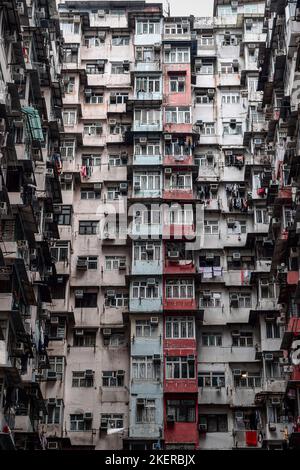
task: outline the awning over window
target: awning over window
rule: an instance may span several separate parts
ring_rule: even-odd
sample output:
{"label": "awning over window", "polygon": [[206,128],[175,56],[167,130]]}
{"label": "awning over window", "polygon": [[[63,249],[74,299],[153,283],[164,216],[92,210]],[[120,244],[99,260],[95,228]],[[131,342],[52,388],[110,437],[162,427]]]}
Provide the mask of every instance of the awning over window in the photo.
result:
{"label": "awning over window", "polygon": [[40,116],[37,109],[36,109],[32,107],[23,107],[22,110],[27,116],[27,130],[29,135],[32,139],[33,140],[38,140],[42,142],[44,141]]}

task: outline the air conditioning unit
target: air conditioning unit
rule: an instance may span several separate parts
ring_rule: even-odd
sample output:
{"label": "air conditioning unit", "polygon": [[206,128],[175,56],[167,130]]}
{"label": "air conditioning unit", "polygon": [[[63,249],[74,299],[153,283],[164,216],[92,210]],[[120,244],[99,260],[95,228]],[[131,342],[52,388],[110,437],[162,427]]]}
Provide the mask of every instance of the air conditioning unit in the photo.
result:
{"label": "air conditioning unit", "polygon": [[85,96],[88,97],[92,96],[93,91],[91,90],[93,89],[85,89],[84,92]]}
{"label": "air conditioning unit", "polygon": [[23,2],[17,2],[16,7],[17,5],[17,10],[19,15],[24,15],[24,6]]}
{"label": "air conditioning unit", "polygon": [[94,191],[100,191],[102,187],[102,183],[94,183],[93,187],[94,189]]}
{"label": "air conditioning unit", "polygon": [[161,358],[160,354],[154,354],[153,357],[153,362],[157,362],[155,363],[161,362]]}
{"label": "air conditioning unit", "polygon": [[82,329],[76,329],[75,332],[75,336],[83,336],[84,334],[84,330]]}
{"label": "air conditioning unit", "polygon": [[83,416],[84,420],[92,420],[93,418],[93,413],[91,412],[85,412]]}
{"label": "air conditioning unit", "polygon": [[45,222],[49,222],[49,223],[53,222],[54,217],[53,213],[46,213],[45,216]]}
{"label": "air conditioning unit", "polygon": [[137,398],[136,402],[137,406],[144,406],[145,404],[145,399],[141,398]]}
{"label": "air conditioning unit", "polygon": [[48,370],[47,373],[47,380],[57,380],[57,373],[54,371]]}
{"label": "air conditioning unit", "polygon": [[239,252],[234,252],[232,255],[232,259],[235,260],[240,260],[241,256]]}
{"label": "air conditioning unit", "polygon": [[73,177],[72,173],[66,173],[62,175],[63,177],[64,182],[71,182],[73,181]]}
{"label": "air conditioning unit", "polygon": [[248,49],[251,50],[255,50],[256,49],[256,45],[254,44],[248,44]]}
{"label": "air conditioning unit", "polygon": [[171,175],[172,173],[172,168],[168,167],[164,169],[164,173],[167,175]]}
{"label": "air conditioning unit", "polygon": [[125,375],[125,371],[123,370],[117,370],[117,371],[116,375],[119,376],[124,376]]}
{"label": "air conditioning unit", "polygon": [[49,398],[47,401],[48,407],[49,405],[52,406],[56,406],[57,404],[57,399],[55,398]]}
{"label": "air conditioning unit", "polygon": [[113,290],[107,290],[106,292],[106,296],[110,298],[115,297],[115,291]]}
{"label": "air conditioning unit", "polygon": [[139,143],[144,144],[148,143],[147,142],[147,137],[140,137],[139,139]]}
{"label": "air conditioning unit", "polygon": [[58,442],[52,441],[54,442],[50,442],[48,441],[47,445],[47,449],[50,450],[58,450],[59,448]]}
{"label": "air conditioning unit", "polygon": [[172,140],[172,135],[170,134],[165,134],[164,136],[164,140]]}
{"label": "air conditioning unit", "polygon": [[233,376],[238,377],[240,377],[242,375],[242,371],[239,369],[233,369],[232,374],[233,372]]}
{"label": "air conditioning unit", "polygon": [[282,364],[287,364],[289,363],[289,359],[286,357],[280,357],[279,359],[279,363]]}
{"label": "air conditioning unit", "polygon": [[104,17],[105,15],[105,10],[101,9],[97,11],[98,18],[99,17]]}
{"label": "air conditioning unit", "polygon": [[51,316],[50,321],[51,325],[58,324],[59,324],[59,317],[57,316]]}
{"label": "air conditioning unit", "polygon": [[232,334],[232,337],[240,337],[240,332],[237,330],[233,330],[231,334]]}
{"label": "air conditioning unit", "polygon": [[168,258],[171,259],[178,259],[179,257],[179,251],[175,251],[176,250],[172,251],[168,251]]}
{"label": "air conditioning unit", "polygon": [[123,270],[126,269],[126,261],[120,261],[119,264],[119,270]]}
{"label": "air conditioning unit", "polygon": [[194,362],[195,360],[195,355],[193,354],[189,355],[187,355],[187,361],[190,362]]}
{"label": "air conditioning unit", "polygon": [[79,270],[87,270],[88,264],[87,260],[85,259],[79,259],[77,260],[76,269]]}
{"label": "air conditioning unit", "polygon": [[82,290],[75,290],[75,298],[80,299],[82,299],[84,295],[84,291]]}
{"label": "air conditioning unit", "polygon": [[218,190],[218,184],[211,184],[210,186],[210,190],[213,192],[217,192]]}
{"label": "air conditioning unit", "polygon": [[85,371],[85,377],[90,377],[88,378],[93,377],[93,370],[89,370],[91,369]]}
{"label": "air conditioning unit", "polygon": [[159,318],[157,317],[151,317],[150,319],[150,323],[153,325],[157,325],[159,322]]}
{"label": "air conditioning unit", "polygon": [[214,258],[214,253],[206,253],[205,258],[207,260],[213,260]]}
{"label": "air conditioning unit", "polygon": [[164,44],[164,50],[171,50],[171,44]]}
{"label": "air conditioning unit", "polygon": [[208,290],[204,290],[202,296],[203,294],[203,298],[208,299],[212,298],[211,297],[211,292]]}
{"label": "air conditioning unit", "polygon": [[5,202],[0,202],[0,215],[7,215],[8,210],[7,205],[7,203]]}
{"label": "air conditioning unit", "polygon": [[128,189],[128,184],[126,183],[120,183],[119,189],[121,193],[127,193]]}
{"label": "air conditioning unit", "polygon": [[170,423],[174,423],[175,421],[175,414],[171,413],[173,414],[168,414],[167,417],[167,422]]}
{"label": "air conditioning unit", "polygon": [[112,125],[116,125],[117,124],[117,120],[115,119],[109,119],[109,124]]}
{"label": "air conditioning unit", "polygon": [[141,186],[140,182],[136,181],[134,183],[134,189],[135,191],[139,191],[141,190]]}
{"label": "air conditioning unit", "polygon": [[265,360],[268,361],[273,361],[273,354],[269,353],[266,353],[264,356]]}
{"label": "air conditioning unit", "polygon": [[207,92],[208,96],[210,97],[214,96],[215,92],[215,90],[213,89],[208,89]]}
{"label": "air conditioning unit", "polygon": [[111,336],[112,332],[111,328],[103,328],[102,331],[103,336]]}
{"label": "air conditioning unit", "polygon": [[155,287],[156,283],[156,282],[155,278],[148,278],[147,281],[147,286],[150,287]]}
{"label": "air conditioning unit", "polygon": [[239,300],[237,295],[232,295],[230,299],[230,306],[233,308],[238,308],[239,304]]}
{"label": "air conditioning unit", "polygon": [[233,155],[233,151],[229,150],[225,150],[224,153],[226,156],[232,156]]}
{"label": "air conditioning unit", "polygon": [[199,432],[206,432],[207,430],[207,424],[203,423],[199,423],[198,428]]}

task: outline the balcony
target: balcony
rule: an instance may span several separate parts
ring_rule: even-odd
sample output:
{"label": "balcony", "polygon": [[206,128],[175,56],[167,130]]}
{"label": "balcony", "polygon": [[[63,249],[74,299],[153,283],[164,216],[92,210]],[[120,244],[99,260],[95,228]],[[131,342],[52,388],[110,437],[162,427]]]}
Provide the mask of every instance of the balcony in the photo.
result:
{"label": "balcony", "polygon": [[130,298],[129,304],[130,308],[129,307],[130,312],[162,312],[162,302],[161,298],[148,298],[138,299]]}
{"label": "balcony", "polygon": [[165,154],[163,164],[164,162],[164,166],[175,166],[173,165],[180,166],[190,166],[194,165],[194,157],[191,155],[176,155],[172,156],[170,155],[166,155]]}
{"label": "balcony", "polygon": [[197,74],[196,77],[196,87],[199,88],[215,88],[217,84],[216,81],[215,75],[213,74]]}
{"label": "balcony", "polygon": [[185,133],[190,134],[192,133],[192,127],[193,127],[191,123],[164,123],[164,132],[172,134],[172,133],[176,133],[185,134]]}
{"label": "balcony", "polygon": [[227,74],[219,74],[218,85],[221,86],[235,86],[239,87],[240,85],[240,74],[238,73],[229,73]]}
{"label": "balcony", "polygon": [[199,440],[199,434],[198,429],[197,422],[169,422],[167,421],[164,428],[164,439],[166,444],[180,444],[184,443],[190,447],[188,448],[194,449],[198,446]]}
{"label": "balcony", "polygon": [[178,379],[165,379],[164,382],[164,393],[176,393],[174,394],[181,393],[198,393],[198,389],[197,378],[193,379],[180,379],[176,378]]}
{"label": "balcony", "polygon": [[174,260],[170,259],[165,259],[164,272],[164,274],[180,274],[178,275],[185,274],[195,274],[196,272],[196,268],[194,263],[192,259],[191,260],[175,259]]}
{"label": "balcony", "polygon": [[162,260],[132,260],[131,274],[136,275],[161,275],[163,271],[163,265]]}
{"label": "balcony", "polygon": [[249,32],[245,32],[243,38],[243,42],[246,43],[258,43],[260,42],[265,43],[266,41],[266,33]]}
{"label": "balcony", "polygon": [[134,186],[132,193],[132,198],[141,198],[150,199],[161,198],[162,194],[162,190],[160,189],[151,190],[147,189],[136,189]]}
{"label": "balcony", "polygon": [[138,91],[137,93],[136,91],[133,97],[130,101],[135,101],[137,105],[146,101],[147,103],[148,101],[161,102],[162,100],[162,93],[160,92],[146,92]]}
{"label": "balcony", "polygon": [[133,222],[131,231],[131,235],[135,237],[147,238],[150,237],[154,239],[159,239],[159,238],[162,234],[162,224],[158,223],[145,224],[141,223],[135,223]]}
{"label": "balcony", "polygon": [[183,299],[177,298],[168,298],[164,297],[163,304],[163,309],[166,310],[196,310],[196,299],[192,298],[181,298]]}
{"label": "balcony", "polygon": [[157,72],[161,71],[161,64],[160,60],[154,60],[152,61],[146,61],[144,62],[140,61],[136,61],[134,65],[134,72]]}
{"label": "balcony", "polygon": [[169,238],[167,237],[178,239],[178,240],[187,238],[185,239],[193,240],[196,236],[194,224],[164,224],[163,229],[163,234],[164,238]]}
{"label": "balcony", "polygon": [[188,188],[172,187],[174,188],[169,188],[164,190],[163,194],[163,198],[165,199],[174,200],[190,200],[194,198],[193,188]]}
{"label": "balcony", "polygon": [[148,166],[146,165],[152,166],[161,165],[162,163],[162,155],[135,155],[137,154],[133,155],[133,165],[137,165]]}
{"label": "balcony", "polygon": [[133,132],[162,132],[162,122],[160,121],[156,121],[152,123],[148,123],[141,121],[135,120],[133,124]]}

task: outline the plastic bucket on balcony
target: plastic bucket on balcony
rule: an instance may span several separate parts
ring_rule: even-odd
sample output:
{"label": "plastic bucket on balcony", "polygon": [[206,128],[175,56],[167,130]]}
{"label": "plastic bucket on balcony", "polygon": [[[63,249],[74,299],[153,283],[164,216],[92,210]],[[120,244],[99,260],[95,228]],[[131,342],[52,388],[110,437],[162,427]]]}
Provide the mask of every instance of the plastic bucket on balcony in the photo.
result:
{"label": "plastic bucket on balcony", "polygon": [[252,447],[255,446],[256,448],[258,440],[257,435],[257,431],[253,430],[255,431],[246,431],[245,434],[246,446]]}

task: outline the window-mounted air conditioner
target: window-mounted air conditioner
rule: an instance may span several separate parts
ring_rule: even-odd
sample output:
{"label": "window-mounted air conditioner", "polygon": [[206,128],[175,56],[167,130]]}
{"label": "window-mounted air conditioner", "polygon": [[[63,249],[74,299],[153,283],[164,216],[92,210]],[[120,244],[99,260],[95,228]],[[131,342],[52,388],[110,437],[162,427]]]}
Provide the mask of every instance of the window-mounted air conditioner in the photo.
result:
{"label": "window-mounted air conditioner", "polygon": [[147,281],[147,286],[150,287],[155,287],[156,283],[156,282],[155,278],[148,278]]}
{"label": "window-mounted air conditioner", "polygon": [[108,428],[108,420],[106,419],[101,419],[100,426],[100,430],[107,430]]}
{"label": "window-mounted air conditioner", "polygon": [[59,324],[59,317],[57,316],[51,316],[50,321],[51,325],[57,324],[55,325]]}
{"label": "window-mounted air conditioner", "polygon": [[214,253],[206,253],[205,258],[207,260],[213,260],[214,258]]}
{"label": "window-mounted air conditioner", "polygon": [[105,10],[101,9],[97,11],[98,18],[99,17],[104,17],[105,15]]}
{"label": "window-mounted air conditioner", "polygon": [[239,252],[236,252],[232,253],[232,259],[236,261],[240,260],[241,258],[241,254]]}
{"label": "window-mounted air conditioner", "polygon": [[281,403],[280,397],[272,397],[271,400],[271,404],[274,405],[280,405]]}
{"label": "window-mounted air conditioner", "polygon": [[57,373],[54,371],[48,370],[47,373],[47,380],[57,380]]}
{"label": "window-mounted air conditioner", "polygon": [[195,355],[193,354],[189,355],[187,355],[187,361],[190,362],[194,362],[195,360]]}
{"label": "window-mounted air conditioner", "polygon": [[134,184],[134,190],[136,191],[140,191],[141,189],[141,183],[139,181],[135,181]]}
{"label": "window-mounted air conditioner", "polygon": [[233,376],[234,376],[238,377],[236,376],[240,376],[242,375],[242,371],[239,369],[233,369]]}
{"label": "window-mounted air conditioner", "polygon": [[171,250],[173,251],[168,251],[168,258],[171,259],[178,259],[179,257],[179,251]]}
{"label": "window-mounted air conditioner", "polygon": [[268,322],[268,321],[273,322],[275,319],[274,315],[268,315],[265,317],[265,321]]}
{"label": "window-mounted air conditioner", "polygon": [[172,173],[172,168],[167,167],[167,168],[164,169],[164,173],[167,175],[171,175]]}
{"label": "window-mounted air conditioner", "polygon": [[117,371],[116,375],[119,376],[124,376],[125,375],[125,371],[123,370],[117,370]]}
{"label": "window-mounted air conditioner", "polygon": [[159,321],[158,317],[151,317],[150,319],[150,323],[153,325],[157,325]]}
{"label": "window-mounted air conditioner", "polygon": [[236,223],[235,219],[231,218],[228,218],[227,223],[228,227],[234,227],[235,223]]}
{"label": "window-mounted air conditioner", "polygon": [[109,119],[109,125],[116,125],[117,124],[117,120],[115,119]]}
{"label": "window-mounted air conditioner", "polygon": [[211,184],[210,186],[210,190],[213,192],[217,192],[218,190],[218,184]]}
{"label": "window-mounted air conditioner", "polygon": [[172,139],[172,135],[170,134],[165,134],[164,136],[164,140],[171,140]]}
{"label": "window-mounted air conditioner", "polygon": [[45,222],[49,222],[49,223],[53,222],[54,215],[52,214],[54,213],[45,213]]}
{"label": "window-mounted air conditioner", "polygon": [[115,291],[113,290],[107,290],[106,292],[106,296],[110,298],[115,297]]}
{"label": "window-mounted air conditioner", "polygon": [[145,399],[143,398],[137,398],[136,402],[137,406],[144,406],[145,404]]}
{"label": "window-mounted air conditioner", "polygon": [[93,413],[91,412],[85,412],[83,416],[84,420],[92,420],[93,418]]}
{"label": "window-mounted air conditioner", "polygon": [[126,261],[120,261],[119,264],[119,270],[123,270],[126,269]]}
{"label": "window-mounted air conditioner", "polygon": [[254,44],[248,44],[248,49],[251,50],[255,50],[256,49],[256,45]]}
{"label": "window-mounted air conditioner", "polygon": [[240,332],[237,330],[233,330],[231,334],[232,334],[232,337],[240,337]]}
{"label": "window-mounted air conditioner", "polygon": [[48,407],[49,405],[52,406],[56,406],[57,404],[57,399],[55,398],[49,398],[47,401]]}
{"label": "window-mounted air conditioner", "polygon": [[58,442],[52,441],[54,442],[50,442],[48,441],[47,445],[47,449],[50,450],[58,450],[59,448]]}
{"label": "window-mounted air conditioner", "polygon": [[149,252],[153,252],[154,250],[154,244],[147,243],[146,246],[146,251]]}
{"label": "window-mounted air conditioner", "polygon": [[265,360],[268,361],[273,361],[273,354],[271,353],[266,353],[264,356]]}
{"label": "window-mounted air conditioner", "polygon": [[208,299],[212,298],[211,297],[211,292],[208,290],[204,290],[202,296],[203,294],[203,298]]}
{"label": "window-mounted air conditioner", "polygon": [[164,46],[164,50],[171,50],[171,44],[165,44]]}
{"label": "window-mounted air conditioner", "polygon": [[208,89],[208,90],[207,92],[208,96],[212,97],[210,96],[214,96],[215,92],[215,90],[213,89]]}
{"label": "window-mounted air conditioner", "polygon": [[75,290],[75,298],[80,299],[82,299],[84,295],[84,291],[82,290]]}
{"label": "window-mounted air conditioner", "polygon": [[128,184],[126,183],[120,183],[119,188],[120,192],[122,193],[126,193],[128,190]]}
{"label": "window-mounted air conditioner", "polygon": [[93,377],[93,370],[92,370],[88,369],[90,370],[85,370],[85,377]]}
{"label": "window-mounted air conditioner", "polygon": [[86,97],[90,97],[92,94],[92,89],[86,89],[85,88],[84,93]]}
{"label": "window-mounted air conditioner", "polygon": [[84,334],[84,330],[82,329],[75,329],[75,336],[83,336]]}
{"label": "window-mounted air conditioner", "polygon": [[140,137],[139,139],[139,143],[144,144],[148,143],[147,142],[147,137]]}
{"label": "window-mounted air conditioner", "polygon": [[94,183],[93,187],[94,189],[94,191],[100,191],[102,188],[102,184],[101,182],[99,183]]}
{"label": "window-mounted air conditioner", "polygon": [[153,357],[153,362],[157,362],[155,363],[160,362],[161,362],[161,358],[160,354],[154,354]]}

